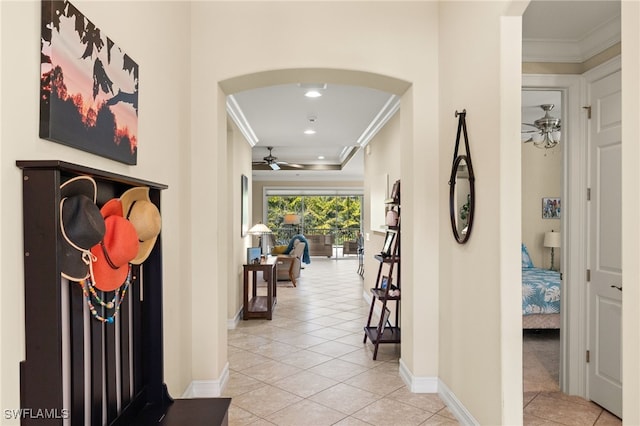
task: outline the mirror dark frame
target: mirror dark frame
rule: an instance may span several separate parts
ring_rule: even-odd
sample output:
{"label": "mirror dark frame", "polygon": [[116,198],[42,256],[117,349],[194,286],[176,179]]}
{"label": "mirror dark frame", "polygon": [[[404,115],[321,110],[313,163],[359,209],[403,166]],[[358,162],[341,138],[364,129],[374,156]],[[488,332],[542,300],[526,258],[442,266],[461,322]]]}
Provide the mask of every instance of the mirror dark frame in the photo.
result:
{"label": "mirror dark frame", "polygon": [[461,234],[458,230],[458,212],[456,208],[456,192],[457,174],[460,164],[464,162],[469,166],[468,156],[464,155],[460,155],[455,158],[452,167],[450,185],[449,206],[452,229],[455,238],[458,243],[462,244],[466,243],[470,236],[472,228],[475,206],[475,189],[472,170],[473,169],[469,168],[469,208],[468,213],[467,228],[466,232]]}
{"label": "mirror dark frame", "polygon": [[[475,208],[475,177],[472,165],[465,119],[466,115],[466,109],[461,112],[455,111],[455,116],[459,117],[455,148],[449,184],[450,185],[449,202],[450,217],[453,234],[456,241],[460,244],[466,243],[470,237],[472,231]],[[469,192],[469,204],[467,228],[465,233],[458,232],[458,223],[457,219],[458,213],[456,207],[456,183],[459,167],[463,161],[466,165],[468,170]],[[460,139],[461,131],[463,131],[466,155],[458,155],[458,151]]]}

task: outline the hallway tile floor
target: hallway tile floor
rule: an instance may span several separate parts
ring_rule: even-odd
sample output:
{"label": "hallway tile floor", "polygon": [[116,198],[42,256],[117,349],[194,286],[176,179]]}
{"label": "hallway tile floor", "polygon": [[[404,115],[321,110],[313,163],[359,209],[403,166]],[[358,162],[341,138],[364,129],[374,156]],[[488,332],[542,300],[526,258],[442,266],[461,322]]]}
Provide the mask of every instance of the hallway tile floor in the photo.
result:
{"label": "hallway tile floor", "polygon": [[[235,329],[228,331],[228,351],[230,378],[223,395],[232,399],[229,415],[229,425],[287,425],[304,426],[341,425],[458,425],[458,421],[436,394],[414,394],[408,391],[399,374],[400,344],[380,344],[377,361],[372,361],[373,347],[369,341],[363,345],[363,330],[369,309],[362,296],[362,279],[357,273],[357,259],[349,256],[340,259],[312,258],[311,265],[306,265],[295,288],[288,282],[278,282],[277,303],[272,320],[241,320]],[[564,395],[557,389],[557,372],[547,370],[555,363],[544,357],[544,353],[553,350],[553,344],[548,342],[533,344],[531,350],[525,341],[524,357],[525,363],[524,423],[532,425],[620,425],[619,420],[596,405],[578,398]],[[527,383],[528,378],[536,378],[541,374],[545,379]],[[528,360],[535,360],[531,369],[527,371]]]}

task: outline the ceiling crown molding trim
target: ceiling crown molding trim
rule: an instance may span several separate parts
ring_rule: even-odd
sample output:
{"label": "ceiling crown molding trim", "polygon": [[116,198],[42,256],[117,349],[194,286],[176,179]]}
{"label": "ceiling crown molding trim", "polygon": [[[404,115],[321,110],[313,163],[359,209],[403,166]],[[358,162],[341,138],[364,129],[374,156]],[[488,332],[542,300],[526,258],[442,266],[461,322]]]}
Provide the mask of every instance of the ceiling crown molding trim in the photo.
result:
{"label": "ceiling crown molding trim", "polygon": [[597,27],[583,38],[579,40],[553,39],[523,39],[523,62],[549,62],[582,63],[601,52],[613,46],[621,41],[620,24],[620,17],[610,20]]}
{"label": "ceiling crown molding trim", "polygon": [[395,113],[396,113],[400,106],[400,98],[395,95],[391,95],[380,111],[374,118],[357,140],[357,144],[361,147],[365,147],[368,143]]}
{"label": "ceiling crown molding trim", "polygon": [[354,152],[356,147],[349,146],[345,146],[341,151],[338,157],[340,162],[344,163],[346,159],[351,157],[352,156]]}
{"label": "ceiling crown molding trim", "polygon": [[620,17],[617,17],[606,22],[584,37],[581,41],[581,45],[584,59],[583,62],[620,42],[621,38]]}
{"label": "ceiling crown molding trim", "polygon": [[254,147],[259,141],[253,130],[250,125],[233,95],[227,95],[226,108],[228,114],[229,114],[234,122],[238,127],[240,131],[244,137],[251,147]]}

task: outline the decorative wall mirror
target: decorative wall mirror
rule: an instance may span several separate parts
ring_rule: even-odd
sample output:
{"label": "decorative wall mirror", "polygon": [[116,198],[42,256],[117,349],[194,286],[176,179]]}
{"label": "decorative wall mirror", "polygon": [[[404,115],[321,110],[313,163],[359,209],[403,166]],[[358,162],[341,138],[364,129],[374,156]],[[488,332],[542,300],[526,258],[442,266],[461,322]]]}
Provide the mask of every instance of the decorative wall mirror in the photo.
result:
{"label": "decorative wall mirror", "polygon": [[[454,237],[458,243],[463,244],[467,242],[471,234],[475,207],[475,178],[472,165],[466,126],[466,109],[461,112],[455,111],[455,116],[458,117],[458,126],[453,161],[449,183],[450,187],[449,205],[451,224]],[[464,137],[465,151],[465,155],[459,155],[458,153],[461,131]]]}

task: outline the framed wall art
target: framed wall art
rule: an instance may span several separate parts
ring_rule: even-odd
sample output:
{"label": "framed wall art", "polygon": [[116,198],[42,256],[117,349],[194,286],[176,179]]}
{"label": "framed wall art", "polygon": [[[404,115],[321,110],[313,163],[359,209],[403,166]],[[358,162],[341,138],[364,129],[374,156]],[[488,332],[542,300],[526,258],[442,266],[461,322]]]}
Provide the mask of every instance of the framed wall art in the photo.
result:
{"label": "framed wall art", "polygon": [[542,219],[561,219],[561,199],[558,197],[544,197],[542,200]]}
{"label": "framed wall art", "polygon": [[241,237],[245,237],[247,235],[249,227],[249,201],[248,180],[247,176],[243,174],[241,177]]}
{"label": "framed wall art", "polygon": [[57,1],[41,0],[41,77],[40,100],[40,137],[131,165],[137,164],[138,142],[138,93],[139,73],[138,64],[68,1]]}

